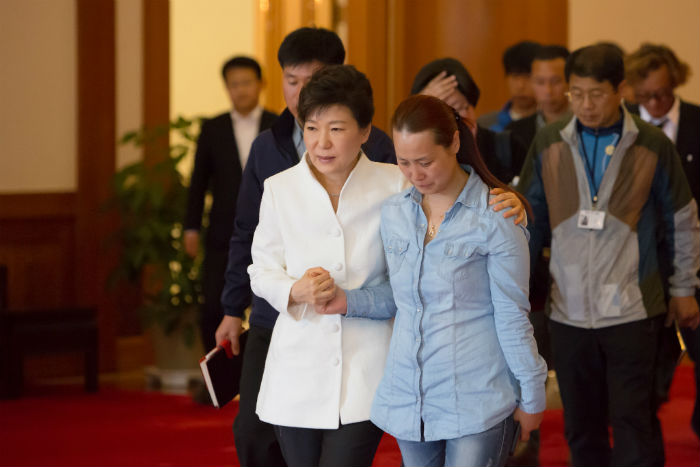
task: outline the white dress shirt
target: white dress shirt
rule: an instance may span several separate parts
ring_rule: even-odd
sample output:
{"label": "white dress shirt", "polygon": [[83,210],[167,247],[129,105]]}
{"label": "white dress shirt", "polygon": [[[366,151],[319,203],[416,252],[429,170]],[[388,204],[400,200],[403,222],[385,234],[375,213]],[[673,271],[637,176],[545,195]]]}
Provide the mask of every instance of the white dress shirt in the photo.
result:
{"label": "white dress shirt", "polygon": [[245,167],[253,141],[259,133],[261,118],[263,110],[259,105],[247,115],[243,116],[234,109],[231,112],[233,130],[237,145],[241,166],[242,170]]}
{"label": "white dress shirt", "polygon": [[253,293],[267,300],[280,313],[273,331],[255,411],[261,420],[276,425],[321,429],[335,429],[340,425],[368,420],[373,397],[382,375],[391,337],[392,322],[349,318],[339,315],[319,315],[312,306],[300,305],[288,306],[291,287],[309,268],[322,267],[330,272],[337,286],[346,289],[377,285],[386,279],[386,266],[380,233],[380,206],[386,198],[408,186],[397,165],[371,162],[363,153],[343,186],[335,213],[328,194],[310,170],[307,152],[299,164],[265,180],[260,209],[260,217],[251,248],[253,264],[248,267]]}
{"label": "white dress shirt", "polygon": [[639,105],[640,115],[641,119],[653,125],[658,126],[663,123],[664,124],[660,127],[668,137],[674,144],[676,143],[680,114],[680,99],[677,95],[672,106],[667,114],[659,118],[652,117],[643,105]]}

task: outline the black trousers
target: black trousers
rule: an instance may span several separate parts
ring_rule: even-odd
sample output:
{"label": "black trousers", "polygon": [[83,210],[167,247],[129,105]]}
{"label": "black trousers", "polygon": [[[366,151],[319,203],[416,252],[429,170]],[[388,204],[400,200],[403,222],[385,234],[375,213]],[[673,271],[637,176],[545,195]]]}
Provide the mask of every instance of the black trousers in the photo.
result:
{"label": "black trousers", "polygon": [[[664,461],[658,459],[658,440],[654,431],[658,421],[654,407],[654,368],[659,327],[663,325],[663,316],[609,327],[596,329],[579,328],[561,324],[550,320],[550,331],[554,363],[564,408],[565,434],[570,448],[572,464],[576,466],[653,466]],[[608,423],[612,426],[614,447],[610,447]]]}
{"label": "black trousers", "polygon": [[290,467],[311,467],[315,466],[342,467],[370,467],[383,433],[384,432],[369,421],[342,425],[337,429],[314,429],[280,426],[275,426],[275,431],[281,446],[284,457]]}
{"label": "black trousers", "polygon": [[239,411],[233,425],[234,439],[239,462],[242,467],[282,466],[286,465],[272,425],[260,421],[255,411],[267,354],[273,330],[251,325],[249,332],[243,359],[243,363],[240,384],[240,394]]}
{"label": "black trousers", "polygon": [[228,249],[217,249],[212,246],[206,245],[205,256],[202,266],[203,273],[202,280],[202,289],[205,302],[201,308],[200,325],[200,329],[202,341],[206,353],[216,346],[215,335],[216,330],[223,317],[223,311],[221,303],[221,296],[223,289],[225,280],[224,276],[228,258]]}

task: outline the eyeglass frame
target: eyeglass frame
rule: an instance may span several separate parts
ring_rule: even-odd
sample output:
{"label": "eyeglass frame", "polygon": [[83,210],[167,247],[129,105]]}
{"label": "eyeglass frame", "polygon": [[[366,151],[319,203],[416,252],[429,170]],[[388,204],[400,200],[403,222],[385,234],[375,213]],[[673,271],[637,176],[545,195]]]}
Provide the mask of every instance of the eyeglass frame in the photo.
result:
{"label": "eyeglass frame", "polygon": [[658,102],[675,98],[674,93],[674,89],[671,87],[666,87],[661,89],[654,92],[648,93],[634,93],[634,96],[637,102],[641,104],[649,102],[654,99]]}
{"label": "eyeglass frame", "polygon": [[609,92],[597,89],[595,89],[588,91],[580,91],[576,92],[568,91],[565,94],[568,99],[570,103],[583,103],[587,95],[589,100],[594,103],[599,103],[603,101],[607,96],[613,94]]}

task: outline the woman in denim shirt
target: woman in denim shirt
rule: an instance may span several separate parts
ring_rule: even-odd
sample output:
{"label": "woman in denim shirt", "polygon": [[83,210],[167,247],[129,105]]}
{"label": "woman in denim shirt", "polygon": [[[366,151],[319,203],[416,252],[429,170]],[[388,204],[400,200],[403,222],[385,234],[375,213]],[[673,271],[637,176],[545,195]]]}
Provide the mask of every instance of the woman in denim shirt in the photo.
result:
{"label": "woman in denim shirt", "polygon": [[[539,426],[545,406],[546,365],[538,354],[528,316],[529,251],[526,229],[511,222],[489,209],[489,187],[507,188],[488,172],[465,125],[459,124],[451,108],[438,99],[421,95],[410,97],[397,108],[391,123],[399,168],[414,187],[388,199],[382,207],[381,232],[388,268],[391,292],[386,285],[338,293],[337,300],[346,301],[346,317],[396,318],[384,373],[371,408],[371,421],[397,438],[405,465],[504,465],[515,436],[515,420],[521,425],[523,441]],[[461,145],[470,165],[460,166],[455,156]]]}

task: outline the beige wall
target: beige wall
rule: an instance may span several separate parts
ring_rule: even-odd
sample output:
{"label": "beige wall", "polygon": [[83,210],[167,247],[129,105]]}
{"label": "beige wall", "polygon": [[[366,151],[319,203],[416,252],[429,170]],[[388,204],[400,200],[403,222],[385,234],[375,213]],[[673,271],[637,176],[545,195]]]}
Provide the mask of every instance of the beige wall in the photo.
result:
{"label": "beige wall", "polygon": [[171,117],[179,116],[211,115],[230,109],[230,104],[225,92],[220,74],[221,67],[226,59],[238,54],[255,55],[255,0],[209,0],[202,2],[187,0],[170,0],[170,93]]}
{"label": "beige wall", "polygon": [[690,65],[692,72],[689,82],[677,90],[682,98],[696,103],[700,103],[700,4],[699,0],[670,0],[663,2],[656,0],[569,0],[569,46],[571,50],[602,40],[610,40],[616,42],[627,52],[632,52],[643,42],[663,43],[673,49],[679,57]]}
{"label": "beige wall", "polygon": [[77,185],[77,87],[76,6],[74,0],[1,0],[0,5],[0,55],[2,62],[0,77],[0,140],[3,144],[0,159],[0,193],[45,192],[74,191]]}
{"label": "beige wall", "polygon": [[[212,116],[230,109],[230,102],[227,96],[220,73],[224,61],[235,55],[255,56],[255,18],[258,2],[254,0],[209,0],[202,2],[187,0],[170,0],[170,114],[172,119],[178,117]],[[193,158],[192,154],[181,163],[179,168],[185,174],[189,174],[193,166]],[[269,72],[263,68],[263,75]]]}
{"label": "beige wall", "polygon": [[[0,139],[4,147],[0,160],[0,193],[45,192],[74,191],[77,185],[77,102],[76,9],[75,0],[0,0],[0,56],[3,66],[0,76]],[[229,105],[219,74],[222,61],[233,54],[255,54],[258,10],[266,4],[264,0],[171,0],[171,115],[210,115],[226,110]],[[569,47],[573,49],[600,40],[614,40],[630,52],[645,40],[666,43],[690,64],[693,72],[690,82],[678,91],[683,98],[700,103],[700,3],[696,0],[671,0],[665,3],[652,0],[569,0]],[[124,132],[140,125],[142,111],[141,0],[116,0],[117,36],[117,127],[115,139]],[[139,159],[139,152],[121,148],[117,154],[117,166]],[[289,8],[284,23],[289,23],[299,8]],[[267,75],[279,72],[275,62],[263,70]]]}
{"label": "beige wall", "polygon": [[[119,139],[125,132],[137,129],[143,124],[143,47],[142,0],[116,0],[116,109],[116,130],[115,141]],[[130,145],[117,147],[116,158],[116,167],[120,168],[141,159],[142,154],[141,150]]]}

